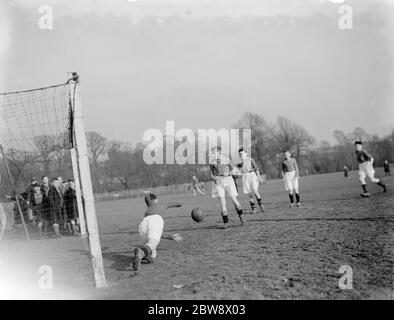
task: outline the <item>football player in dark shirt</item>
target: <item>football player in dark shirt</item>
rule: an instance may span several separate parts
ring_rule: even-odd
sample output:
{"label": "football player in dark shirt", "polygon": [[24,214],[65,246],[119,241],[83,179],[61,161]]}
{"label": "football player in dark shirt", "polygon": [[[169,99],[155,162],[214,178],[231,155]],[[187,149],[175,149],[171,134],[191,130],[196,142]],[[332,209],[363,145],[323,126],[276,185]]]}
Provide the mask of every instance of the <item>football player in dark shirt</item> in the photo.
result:
{"label": "football player in dark shirt", "polygon": [[147,193],[144,199],[147,207],[143,219],[139,225],[139,232],[142,245],[134,249],[134,258],[130,267],[135,271],[139,271],[139,268],[142,261],[149,263],[153,262],[157,255],[157,251],[156,250],[162,238],[176,241],[177,242],[183,241],[183,237],[179,234],[169,235],[163,235],[164,223],[163,216],[168,208],[178,208],[182,206],[182,204],[178,202],[170,203],[165,206],[159,204],[157,196],[151,193]]}
{"label": "football player in dark shirt", "polygon": [[344,169],[344,175],[345,179],[350,179],[349,172],[349,170],[347,166],[345,164]]}
{"label": "football player in dark shirt", "polygon": [[385,176],[390,176],[390,165],[386,159],[384,163],[384,168]]}
{"label": "football player in dark shirt", "polygon": [[266,211],[265,210],[261,196],[259,190],[259,185],[262,181],[260,174],[259,169],[255,160],[247,155],[246,151],[243,148],[239,149],[239,153],[241,161],[237,166],[239,170],[242,175],[243,191],[249,198],[252,211],[252,214],[256,213],[256,204],[253,197],[256,197],[257,202],[262,212]]}
{"label": "football player in dark shirt", "polygon": [[375,171],[373,167],[374,157],[365,150],[363,150],[363,146],[361,141],[355,141],[357,160],[359,164],[359,179],[362,185],[363,193],[360,195],[363,197],[369,197],[370,195],[366,182],[366,176],[371,180],[371,182],[375,183],[383,188],[383,192],[387,192],[387,188],[385,184],[380,180],[374,177]]}
{"label": "football player in dark shirt", "polygon": [[[285,158],[282,163],[282,173],[285,186],[285,190],[289,192],[290,204],[291,208],[297,207],[301,207],[300,201],[299,184],[299,170],[298,165],[296,159],[291,157],[291,152],[286,150],[285,154]],[[294,193],[296,198],[296,203],[294,200]]]}
{"label": "football player in dark shirt", "polygon": [[243,211],[242,206],[238,199],[238,194],[234,180],[231,173],[235,167],[230,159],[222,154],[221,147],[214,147],[211,149],[210,162],[209,160],[210,176],[213,181],[212,188],[212,198],[218,198],[220,202],[221,208],[221,212],[223,223],[222,229],[226,229],[229,222],[227,206],[226,199],[226,194],[230,197],[235,207],[237,214],[242,226],[245,222],[243,216]]}

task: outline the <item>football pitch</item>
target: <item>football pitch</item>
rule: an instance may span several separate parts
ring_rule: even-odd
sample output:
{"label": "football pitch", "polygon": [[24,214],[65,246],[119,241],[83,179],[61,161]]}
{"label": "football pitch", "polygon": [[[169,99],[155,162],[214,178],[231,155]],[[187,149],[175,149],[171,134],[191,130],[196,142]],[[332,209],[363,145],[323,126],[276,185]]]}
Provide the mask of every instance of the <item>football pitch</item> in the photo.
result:
{"label": "football pitch", "polygon": [[[77,237],[64,237],[60,239],[33,240],[28,243],[23,240],[7,239],[0,242],[0,251],[3,257],[2,266],[4,274],[10,274],[7,281],[15,286],[15,298],[33,293],[35,297],[105,299],[342,299],[389,299],[393,297],[394,200],[393,195],[394,177],[385,178],[390,190],[384,195],[378,186],[370,184],[371,199],[360,198],[361,189],[356,172],[351,172],[351,180],[345,180],[342,173],[307,176],[300,179],[301,200],[303,208],[289,208],[289,201],[281,180],[270,180],[261,187],[266,207],[266,213],[246,214],[246,225],[241,227],[233,209],[230,213],[230,227],[225,230],[217,229],[221,222],[219,203],[209,195],[193,197],[191,193],[163,196],[158,199],[163,204],[173,201],[183,202],[183,208],[169,209],[164,217],[165,222],[164,235],[179,233],[184,237],[184,242],[179,242],[163,239],[158,249],[158,256],[154,264],[142,264],[138,274],[128,269],[133,248],[140,244],[138,236],[138,224],[143,217],[145,206],[143,199],[130,199],[97,203],[97,210],[101,243],[108,288],[99,290],[93,289],[94,284],[87,245]],[[53,290],[36,290],[40,275],[39,270],[42,265],[50,266],[53,273]],[[340,273],[341,266],[349,266],[346,274],[352,273],[352,288],[344,289],[338,285],[344,273]],[[189,217],[193,207],[201,207],[205,212],[205,220],[197,224]],[[248,200],[241,192],[240,200],[246,212],[250,212]],[[382,169],[377,169],[377,176],[382,177]]]}

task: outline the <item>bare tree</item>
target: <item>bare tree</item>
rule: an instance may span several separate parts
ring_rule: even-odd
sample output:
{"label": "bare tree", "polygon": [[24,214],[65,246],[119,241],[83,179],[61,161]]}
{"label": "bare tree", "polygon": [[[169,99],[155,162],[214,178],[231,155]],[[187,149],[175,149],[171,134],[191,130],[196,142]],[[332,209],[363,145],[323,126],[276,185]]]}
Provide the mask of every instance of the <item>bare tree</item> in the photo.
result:
{"label": "bare tree", "polygon": [[105,166],[110,173],[113,179],[117,179],[122,186],[126,190],[133,186],[136,187],[133,181],[138,181],[142,175],[143,177],[146,170],[143,169],[146,165],[143,160],[143,153],[142,149],[138,148],[133,149],[129,144],[122,145],[114,142],[108,152],[108,159],[105,164]]}
{"label": "bare tree", "polygon": [[57,150],[59,150],[58,143],[58,137],[57,137],[53,135],[42,135],[40,136],[36,136],[33,138],[33,142],[40,156],[40,161],[43,163],[44,167],[44,172],[47,172],[46,173],[50,171],[50,163],[52,159],[53,153]]}
{"label": "bare tree", "polygon": [[269,158],[272,165],[275,168],[278,178],[281,174],[281,163],[283,159],[282,153],[288,150],[292,152],[299,161],[299,159],[302,151],[312,144],[315,140],[307,131],[306,129],[294,122],[284,117],[278,117],[275,125],[272,129],[266,149],[266,153]]}
{"label": "bare tree", "polygon": [[263,172],[265,172],[267,168],[267,163],[269,156],[267,153],[267,147],[271,139],[272,132],[272,128],[266,121],[263,117],[255,113],[251,113],[247,112],[242,115],[241,119],[232,126],[233,128],[242,129],[250,129],[252,134],[251,139],[251,147],[252,155],[259,164]]}
{"label": "bare tree", "polygon": [[372,137],[363,129],[359,127],[355,128],[350,136],[352,136],[353,139],[351,140],[360,140],[365,142],[370,140]]}
{"label": "bare tree", "polygon": [[307,147],[313,143],[314,143],[315,139],[309,134],[305,128],[290,120],[285,117],[278,117],[276,124],[275,133],[275,138],[277,142],[278,151],[283,152],[289,150],[294,153],[296,158],[300,158],[299,157],[303,148]]}
{"label": "bare tree", "polygon": [[95,132],[87,132],[86,136],[87,138],[87,143],[93,164],[97,169],[99,158],[105,153],[107,145],[107,139],[100,135],[99,133]]}
{"label": "bare tree", "polygon": [[72,169],[70,149],[71,145],[67,131],[58,135],[56,139],[57,150],[53,152],[52,156],[57,165],[55,171],[56,169],[56,175],[66,176],[70,176]]}
{"label": "bare tree", "polygon": [[[38,159],[31,153],[29,153],[15,149],[9,149],[6,154],[6,156],[10,170],[16,189],[22,191],[25,185],[31,176],[32,172],[28,170]],[[11,185],[8,186],[10,189]]]}
{"label": "bare tree", "polygon": [[349,139],[345,133],[343,131],[339,130],[335,130],[333,133],[333,135],[338,144],[338,145],[342,145],[342,146],[346,145],[350,143]]}
{"label": "bare tree", "polygon": [[88,132],[86,135],[88,148],[92,162],[93,179],[95,190],[97,190],[100,186],[99,164],[99,160],[105,153],[107,145],[107,139],[102,136],[96,132]]}

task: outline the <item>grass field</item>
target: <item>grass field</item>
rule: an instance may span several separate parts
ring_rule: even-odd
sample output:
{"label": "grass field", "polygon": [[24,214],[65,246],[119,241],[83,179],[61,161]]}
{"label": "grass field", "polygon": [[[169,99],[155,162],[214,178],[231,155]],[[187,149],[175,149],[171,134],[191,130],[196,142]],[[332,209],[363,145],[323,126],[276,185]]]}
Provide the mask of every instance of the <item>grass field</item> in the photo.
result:
{"label": "grass field", "polygon": [[[98,203],[97,208],[101,242],[107,280],[110,287],[103,290],[92,289],[93,281],[86,243],[75,237],[65,237],[61,239],[33,240],[29,243],[9,237],[0,243],[2,258],[0,270],[10,287],[2,297],[66,298],[151,299],[393,299],[394,202],[393,191],[383,194],[378,186],[370,184],[371,198],[363,200],[359,195],[361,191],[356,172],[352,172],[352,179],[346,182],[341,173],[301,177],[301,192],[303,208],[288,208],[288,199],[281,180],[272,180],[262,186],[267,212],[246,215],[247,224],[241,228],[234,212],[230,215],[230,227],[224,231],[215,228],[221,221],[218,203],[209,196],[193,198],[191,194],[180,194],[159,198],[162,203],[174,200],[182,201],[184,205],[181,209],[169,209],[165,218],[165,234],[180,233],[186,239],[181,243],[162,239],[158,252],[158,258],[154,264],[148,265],[143,264],[139,275],[127,270],[133,247],[139,244],[137,229],[144,212],[144,203],[142,199],[132,199]],[[53,291],[36,290],[40,275],[38,271],[41,265],[51,265],[54,278]],[[342,275],[338,271],[342,265],[350,265],[353,271],[353,290],[341,290],[337,283]],[[197,205],[206,211],[205,221],[198,224],[190,219],[190,210]],[[248,200],[243,194],[240,198],[245,209],[249,212]],[[394,187],[394,177],[384,180]],[[379,177],[383,172],[377,169]]]}

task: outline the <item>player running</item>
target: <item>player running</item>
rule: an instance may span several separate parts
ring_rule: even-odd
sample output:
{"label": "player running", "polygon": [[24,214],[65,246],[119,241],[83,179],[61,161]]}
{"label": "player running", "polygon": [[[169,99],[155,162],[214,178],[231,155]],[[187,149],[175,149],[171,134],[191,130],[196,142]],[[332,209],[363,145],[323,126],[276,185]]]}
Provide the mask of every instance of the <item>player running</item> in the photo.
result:
{"label": "player running", "polygon": [[262,199],[259,192],[258,188],[260,183],[262,183],[262,179],[260,175],[258,167],[254,159],[248,156],[242,147],[239,151],[239,154],[242,160],[237,166],[242,174],[243,192],[249,196],[250,204],[252,211],[251,213],[254,214],[256,213],[256,204],[253,197],[256,197],[257,202],[262,212],[266,211],[265,210]]}
{"label": "player running", "polygon": [[[282,170],[283,178],[285,186],[285,190],[289,192],[290,204],[291,208],[297,207],[301,207],[300,201],[299,184],[299,170],[298,165],[296,159],[291,157],[290,151],[286,151],[284,155],[285,155],[285,159],[282,163]],[[296,202],[295,203],[294,194],[296,198]]]}
{"label": "player running", "polygon": [[155,258],[157,257],[157,252],[156,250],[160,242],[161,238],[178,241],[177,242],[183,241],[183,237],[179,234],[175,234],[171,236],[163,236],[164,221],[162,216],[165,211],[170,208],[177,208],[183,205],[180,203],[172,203],[166,206],[159,205],[157,196],[149,192],[145,197],[145,201],[147,208],[143,219],[139,226],[139,232],[143,245],[134,249],[134,258],[131,264],[131,268],[135,271],[139,271],[140,265],[142,261],[149,263],[153,263]]}
{"label": "player running", "polygon": [[243,213],[242,207],[240,203],[237,198],[238,195],[234,181],[231,175],[231,172],[234,166],[232,164],[230,159],[222,155],[220,147],[215,147],[211,149],[212,153],[213,153],[210,160],[210,175],[213,181],[212,194],[212,198],[219,198],[221,206],[221,213],[224,225],[223,224],[223,229],[227,228],[229,220],[227,206],[225,197],[227,193],[230,198],[235,206],[235,207],[242,226],[244,224]]}
{"label": "player running", "polygon": [[383,188],[383,192],[386,193],[387,189],[386,185],[380,180],[374,177],[375,171],[373,167],[374,159],[366,150],[363,150],[363,146],[361,141],[355,141],[357,160],[359,164],[359,179],[361,183],[363,192],[361,195],[363,197],[370,197],[370,193],[368,192],[368,188],[366,182],[366,176],[374,183],[378,185]]}

